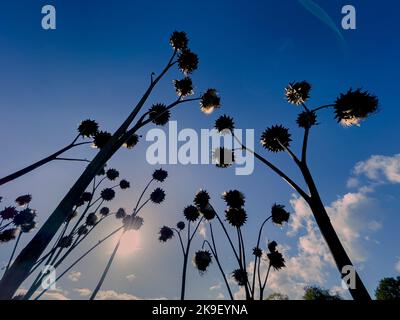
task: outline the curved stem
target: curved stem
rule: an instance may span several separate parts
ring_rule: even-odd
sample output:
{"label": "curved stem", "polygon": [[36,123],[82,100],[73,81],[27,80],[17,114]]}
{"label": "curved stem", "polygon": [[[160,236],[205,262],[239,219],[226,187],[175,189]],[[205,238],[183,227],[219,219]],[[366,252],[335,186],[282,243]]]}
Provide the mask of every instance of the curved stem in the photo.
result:
{"label": "curved stem", "polygon": [[149,187],[154,180],[154,178],[152,178],[148,183],[144,189],[143,190],[136,204],[134,209],[133,214],[135,214],[138,207],[140,203],[142,198]]}
{"label": "curved stem", "polygon": [[324,105],[316,108],[312,110],[311,111],[311,112],[315,112],[323,109],[330,108],[336,106],[333,104],[327,104],[329,105]]}
{"label": "curved stem", "polygon": [[266,276],[265,277],[264,281],[260,289],[260,300],[263,300],[263,295],[267,281],[270,271],[271,267],[271,264],[269,264]]}

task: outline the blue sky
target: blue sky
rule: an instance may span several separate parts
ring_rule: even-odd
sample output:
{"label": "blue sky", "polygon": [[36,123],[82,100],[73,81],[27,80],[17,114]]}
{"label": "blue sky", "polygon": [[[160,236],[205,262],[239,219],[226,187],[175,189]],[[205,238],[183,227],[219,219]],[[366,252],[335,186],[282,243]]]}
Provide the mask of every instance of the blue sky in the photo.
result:
{"label": "blue sky", "polygon": [[[57,8],[57,31],[41,30],[41,7],[48,1],[2,1],[0,5],[0,75],[1,141],[0,173],[4,176],[57,149],[73,139],[77,124],[84,118],[95,118],[104,130],[115,130],[129,112],[148,84],[150,73],[161,69],[172,52],[167,41],[173,30],[185,30],[190,38],[190,47],[200,58],[199,70],[192,76],[198,93],[209,87],[218,87],[224,107],[211,115],[202,115],[197,104],[187,105],[173,114],[180,128],[210,128],[218,116],[225,113],[234,117],[238,128],[255,128],[256,140],[266,127],[278,123],[289,126],[294,137],[293,150],[299,150],[300,132],[295,123],[298,109],[283,100],[284,87],[291,81],[305,79],[313,85],[311,107],[331,102],[349,87],[368,89],[380,98],[381,111],[358,127],[344,128],[337,124],[330,111],[324,111],[311,137],[309,160],[324,201],[342,229],[350,228],[348,241],[355,256],[360,253],[359,269],[371,293],[381,277],[396,275],[395,265],[399,258],[399,181],[391,178],[396,172],[386,170],[388,164],[397,163],[399,112],[396,98],[399,71],[398,4],[393,1],[351,1],[357,11],[357,30],[340,29],[342,1],[316,1],[330,16],[343,36],[343,41],[325,24],[310,12],[298,1],[205,1],[199,2],[177,1],[72,1],[50,1]],[[226,190],[235,188],[245,192],[249,222],[245,231],[252,249],[256,240],[253,236],[258,225],[274,202],[281,202],[294,211],[290,203],[299,205],[289,187],[258,162],[251,176],[235,177],[233,169],[222,170],[211,166],[167,166],[170,176],[165,186],[167,200],[162,206],[146,208],[144,228],[140,232],[140,248],[130,255],[118,257],[102,289],[145,298],[176,298],[179,294],[180,251],[176,243],[159,244],[156,235],[159,227],[165,224],[174,225],[181,217],[182,209],[191,202],[194,194],[199,188],[207,188],[220,212],[225,208],[219,195]],[[56,162],[0,189],[5,203],[10,203],[18,194],[30,192],[34,198],[32,205],[39,212],[39,224],[43,222],[82,171],[83,164]],[[268,225],[265,238],[284,244],[291,270],[305,266],[315,279],[321,274],[321,285],[330,288],[340,285],[336,271],[319,251],[315,254],[300,245],[299,239],[311,240],[311,248],[318,248],[319,234],[311,227],[298,227],[294,222],[282,229]],[[131,207],[154,168],[146,163],[145,152],[149,144],[144,141],[134,150],[122,150],[108,163],[132,182],[133,189],[119,196],[111,207]],[[65,278],[59,285],[62,294],[70,298],[84,298],[74,288],[93,288],[112,247],[111,241],[73,270],[81,273],[78,283]],[[188,288],[188,298],[216,298],[224,289],[208,290],[221,281],[214,264],[212,270],[202,277],[190,266]],[[171,81],[181,75],[175,70],[161,83],[148,102],[170,102],[175,96]],[[310,283],[310,278],[292,279],[285,270],[273,280],[273,291],[281,291],[295,297],[298,291],[291,289],[294,283]],[[256,147],[295,178],[300,177],[285,155],[268,154]],[[364,160],[357,176],[359,185],[348,188],[347,183],[355,164]],[[73,154],[91,158],[95,153],[92,149],[83,148]],[[0,260],[6,262],[11,245],[1,247]],[[321,261],[301,263],[316,254]],[[125,279],[130,273],[136,276],[132,282]],[[372,155],[387,156],[368,161]],[[220,238],[221,248],[231,255]],[[314,269],[312,262],[321,263],[321,267]],[[295,216],[301,218],[305,213],[296,211]],[[373,220],[382,227],[370,227]],[[234,268],[227,260],[227,272]],[[378,166],[376,176],[370,173]],[[194,248],[201,246],[199,239]]]}

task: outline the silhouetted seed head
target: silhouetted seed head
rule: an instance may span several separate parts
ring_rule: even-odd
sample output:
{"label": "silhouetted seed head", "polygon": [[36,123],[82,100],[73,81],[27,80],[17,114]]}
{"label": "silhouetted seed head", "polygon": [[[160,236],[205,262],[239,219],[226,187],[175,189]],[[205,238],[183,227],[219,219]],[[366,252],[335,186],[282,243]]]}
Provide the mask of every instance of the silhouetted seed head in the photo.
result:
{"label": "silhouetted seed head", "polygon": [[221,106],[220,102],[220,98],[217,93],[216,89],[208,89],[203,95],[201,98],[200,103],[201,111],[207,114],[212,113],[215,109],[220,107]]}
{"label": "silhouetted seed head", "polygon": [[21,211],[14,217],[13,222],[15,226],[20,226],[32,223],[34,220],[36,216],[36,212],[33,210],[29,208],[27,208]]}
{"label": "silhouetted seed head", "polygon": [[267,254],[269,261],[270,265],[277,271],[285,267],[285,261],[281,253],[277,251],[275,251]]}
{"label": "silhouetted seed head", "polygon": [[180,70],[186,75],[190,74],[191,73],[196,70],[197,70],[199,61],[197,54],[194,53],[188,49],[183,49],[185,50],[182,50],[178,57],[178,65]]}
{"label": "silhouetted seed head", "polygon": [[281,225],[285,222],[288,222],[290,214],[290,213],[285,210],[285,206],[283,205],[278,204],[274,204],[271,209],[272,222],[273,222],[276,224]]}
{"label": "silhouetted seed head", "polygon": [[87,216],[86,221],[86,225],[89,226],[94,226],[98,221],[99,220],[95,212],[91,213]]}
{"label": "silhouetted seed head", "polygon": [[87,234],[89,230],[88,230],[87,226],[83,225],[82,225],[78,228],[77,232],[79,236],[85,235]]}
{"label": "silhouetted seed head", "polygon": [[67,219],[67,221],[70,221],[75,218],[78,214],[79,213],[75,210],[71,210],[71,211],[68,216]]}
{"label": "silhouetted seed head", "polygon": [[123,223],[125,230],[139,230],[142,226],[144,222],[143,218],[138,216],[127,215],[127,216],[123,218]]}
{"label": "silhouetted seed head", "polygon": [[151,193],[150,198],[153,203],[159,204],[163,202],[165,198],[165,194],[164,190],[160,188],[157,188]]}
{"label": "silhouetted seed head", "polygon": [[186,49],[188,44],[188,40],[187,36],[185,32],[174,31],[171,36],[170,39],[170,43],[173,48],[178,51],[181,50]]}
{"label": "silhouetted seed head", "polygon": [[166,226],[164,226],[160,229],[159,234],[159,241],[164,242],[165,242],[173,238],[174,234],[172,229]]}
{"label": "silhouetted seed head", "polygon": [[77,208],[83,206],[85,203],[83,199],[82,198],[81,196],[77,201],[75,205]]}
{"label": "silhouetted seed head", "polygon": [[111,138],[113,136],[109,133],[104,131],[99,131],[101,132],[97,132],[94,136],[93,145],[93,147],[101,149],[102,148],[106,145]]}
{"label": "silhouetted seed head", "polygon": [[182,221],[181,221],[177,223],[177,228],[180,230],[184,230],[185,228],[185,223]]}
{"label": "silhouetted seed head", "polygon": [[299,127],[308,129],[317,124],[317,116],[315,112],[305,111],[299,114],[296,121]]}
{"label": "silhouetted seed head", "polygon": [[234,129],[234,123],[233,118],[226,115],[222,115],[224,116],[220,116],[215,122],[215,127],[218,131],[219,132],[223,134],[232,132]]}
{"label": "silhouetted seed head", "polygon": [[0,233],[0,243],[5,243],[15,239],[19,234],[20,231],[19,228],[9,228],[11,229],[7,229],[1,232]]}
{"label": "silhouetted seed head", "polygon": [[110,209],[107,207],[102,207],[99,212],[102,216],[106,216],[110,213]]}
{"label": "silhouetted seed head", "polygon": [[262,256],[262,250],[258,247],[254,247],[253,250],[253,255],[259,258]]}
{"label": "silhouetted seed head", "polygon": [[164,182],[165,180],[168,176],[168,172],[166,170],[160,169],[158,169],[154,171],[152,176],[154,180],[158,181],[159,182]]}
{"label": "silhouetted seed head", "polygon": [[174,80],[174,84],[176,92],[179,97],[184,97],[188,96],[193,95],[194,91],[193,90],[193,84],[191,78],[187,77],[184,78],[180,80]]}
{"label": "silhouetted seed head", "polygon": [[30,222],[32,223],[25,224],[20,226],[20,228],[22,233],[28,233],[33,230],[36,226],[36,222],[34,221]]}
{"label": "silhouetted seed head", "polygon": [[235,208],[241,208],[245,203],[245,197],[243,193],[237,190],[231,190],[224,192],[222,195],[222,199],[226,202],[227,206]]}
{"label": "silhouetted seed head", "polygon": [[115,191],[113,189],[109,188],[106,188],[101,191],[101,198],[105,201],[110,201],[114,199],[115,195]]}
{"label": "silhouetted seed head", "polygon": [[91,201],[92,197],[92,193],[88,192],[84,192],[81,197],[81,198],[83,202],[87,202]]}
{"label": "silhouetted seed head", "polygon": [[235,158],[234,153],[235,152],[231,149],[221,147],[213,150],[213,158],[215,162],[215,165],[219,168],[225,168],[229,167],[234,164]]}
{"label": "silhouetted seed head", "polygon": [[71,246],[73,242],[73,236],[71,235],[67,235],[69,236],[63,236],[65,237],[61,238],[58,244],[58,247],[63,248],[67,248]]}
{"label": "silhouetted seed head", "polygon": [[270,252],[274,252],[278,249],[276,249],[277,247],[277,243],[276,241],[272,241],[268,243],[268,249]]}
{"label": "silhouetted seed head", "polygon": [[233,226],[239,228],[243,226],[246,222],[247,220],[247,216],[246,211],[242,208],[234,208],[230,207],[225,210],[225,213],[226,221]]}
{"label": "silhouetted seed head", "polygon": [[195,266],[199,271],[201,273],[203,273],[207,271],[207,269],[212,261],[212,256],[210,252],[206,250],[201,250],[196,252],[194,258],[193,257],[193,262]]}
{"label": "silhouetted seed head", "polygon": [[89,137],[94,137],[98,131],[99,126],[98,126],[97,122],[93,120],[88,119],[81,122],[78,128],[78,131],[81,136],[91,138]]}
{"label": "silhouetted seed head", "polygon": [[361,88],[354,91],[351,89],[346,93],[341,95],[336,99],[334,109],[335,107],[335,117],[337,121],[346,126],[359,125],[359,123],[370,115],[375,113],[378,108],[378,98],[375,96],[370,94],[366,91],[361,91]]}
{"label": "silhouetted seed head", "polygon": [[19,206],[23,206],[29,204],[32,200],[32,196],[28,194],[27,195],[23,195],[18,197],[15,201]]}
{"label": "silhouetted seed head", "polygon": [[133,134],[125,141],[124,146],[125,147],[128,149],[131,149],[135,147],[139,141],[139,136],[137,134]]}
{"label": "silhouetted seed head", "polygon": [[206,220],[210,221],[215,218],[216,214],[215,210],[214,210],[210,204],[208,204],[208,205],[201,209],[200,208],[200,212]]}
{"label": "silhouetted seed head", "polygon": [[288,129],[280,125],[276,125],[266,129],[263,133],[261,137],[261,142],[262,146],[270,151],[275,152],[280,152],[286,150],[281,146],[289,147],[291,140],[291,135],[288,130]]}
{"label": "silhouetted seed head", "polygon": [[170,118],[170,112],[165,104],[157,103],[159,104],[154,104],[149,110],[149,118],[154,124],[162,126],[168,123],[168,122]]}
{"label": "silhouetted seed head", "polygon": [[126,212],[124,208],[119,208],[116,213],[115,215],[117,219],[122,219],[126,217],[127,216]]}
{"label": "silhouetted seed head", "polygon": [[311,89],[311,85],[307,82],[306,81],[303,81],[299,82],[294,82],[289,84],[285,89],[285,95],[288,102],[292,104],[299,105],[303,103],[307,100],[309,99],[309,94]]}
{"label": "silhouetted seed head", "polygon": [[97,176],[101,176],[105,175],[106,171],[105,170],[107,166],[107,164],[105,164],[99,171],[97,174]]}
{"label": "silhouetted seed head", "polygon": [[127,180],[123,179],[122,179],[119,184],[120,188],[123,190],[130,188],[130,184]]}
{"label": "silhouetted seed head", "polygon": [[246,285],[248,277],[247,274],[247,272],[241,269],[237,269],[232,272],[232,277],[236,282],[239,286],[242,286]]}
{"label": "silhouetted seed head", "polygon": [[14,218],[18,213],[18,212],[15,207],[9,206],[11,207],[5,207],[5,209],[0,212],[0,217],[5,220],[9,220]]}
{"label": "silhouetted seed head", "polygon": [[193,201],[196,206],[201,209],[206,207],[209,203],[210,197],[207,191],[204,190],[200,190],[195,196],[194,201]]}
{"label": "silhouetted seed head", "polygon": [[106,171],[106,175],[108,179],[112,181],[116,180],[119,176],[119,172],[115,169],[109,169]]}
{"label": "silhouetted seed head", "polygon": [[193,222],[197,220],[199,218],[200,214],[197,208],[198,207],[192,206],[194,205],[190,205],[186,207],[183,212],[184,216],[189,222]]}

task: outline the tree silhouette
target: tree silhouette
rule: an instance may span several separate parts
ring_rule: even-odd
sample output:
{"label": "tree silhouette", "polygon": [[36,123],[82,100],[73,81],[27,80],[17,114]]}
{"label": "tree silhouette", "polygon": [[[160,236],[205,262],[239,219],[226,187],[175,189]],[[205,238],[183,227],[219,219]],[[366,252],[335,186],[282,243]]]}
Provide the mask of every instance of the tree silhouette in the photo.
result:
{"label": "tree silhouette", "polygon": [[[290,83],[284,91],[288,103],[301,107],[303,111],[299,113],[296,122],[298,126],[304,130],[301,156],[299,157],[291,150],[290,145],[292,141],[292,137],[288,129],[281,125],[275,125],[268,128],[261,135],[261,145],[268,151],[273,153],[286,152],[294,162],[300,171],[308,190],[306,191],[279,168],[260,154],[246,147],[234,133],[234,119],[225,115],[215,121],[215,128],[222,133],[231,133],[242,148],[252,153],[262,163],[277,174],[293,188],[307,203],[311,209],[318,226],[332,254],[342,278],[347,275],[342,273],[343,267],[353,265],[333,227],[322,200],[307,161],[308,140],[311,129],[317,125],[317,113],[326,109],[333,109],[337,121],[345,126],[358,125],[369,116],[378,110],[378,98],[360,89],[355,90],[351,89],[338,97],[334,103],[323,105],[313,109],[309,108],[305,103],[310,97],[311,85],[306,81]],[[358,274],[355,270],[355,288],[349,286],[349,290],[353,298],[357,300],[371,300],[370,296]]]}
{"label": "tree silhouette", "polygon": [[[215,89],[209,89],[197,98],[186,98],[193,92],[193,85],[188,75],[198,68],[198,56],[188,48],[188,39],[185,33],[175,31],[170,38],[170,42],[173,52],[164,69],[157,76],[152,72],[149,86],[130,114],[113,134],[98,132],[94,138],[94,143],[99,147],[99,151],[50,216],[33,238],[19,254],[0,282],[0,299],[11,299],[20,285],[29,275],[31,270],[40,258],[46,248],[66,220],[83,193],[97,174],[101,171],[108,160],[125,144],[129,143],[132,137],[136,137],[138,130],[150,123],[163,126],[168,120],[172,109],[181,104],[193,101],[199,101],[201,110],[207,114],[220,106],[220,100]],[[176,80],[174,84],[178,97],[175,101],[167,105],[162,103],[153,105],[148,111],[139,115],[152,92],[160,81],[175,64],[186,77],[181,80]]]}
{"label": "tree silhouette", "polygon": [[375,291],[375,296],[377,300],[400,300],[400,277],[398,276],[397,278],[391,277],[393,278],[385,278],[381,279],[378,286]]}
{"label": "tree silhouette", "polygon": [[329,301],[334,300],[332,301],[341,300],[343,299],[338,294],[334,295],[331,295],[328,290],[321,288],[317,286],[310,286],[305,288],[305,292],[303,298],[305,300]]}

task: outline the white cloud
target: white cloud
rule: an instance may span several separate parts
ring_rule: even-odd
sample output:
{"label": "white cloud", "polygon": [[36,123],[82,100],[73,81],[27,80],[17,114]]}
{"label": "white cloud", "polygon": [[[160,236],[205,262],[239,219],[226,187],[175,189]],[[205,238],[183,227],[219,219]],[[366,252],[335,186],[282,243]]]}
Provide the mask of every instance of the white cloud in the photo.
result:
{"label": "white cloud", "polygon": [[77,288],[73,290],[78,293],[81,296],[87,296],[91,295],[92,292],[91,289],[85,288]]}
{"label": "white cloud", "polygon": [[113,290],[102,290],[104,291],[99,291],[96,297],[96,300],[142,300],[142,299],[134,295],[133,295],[126,293],[120,293]]}
{"label": "white cloud", "polygon": [[202,222],[201,223],[199,227],[198,233],[205,239],[206,239],[206,233],[207,229],[204,221]]}
{"label": "white cloud", "polygon": [[400,273],[400,259],[399,257],[397,263],[396,261],[395,268],[396,272]]}
{"label": "white cloud", "polygon": [[82,273],[80,272],[72,271],[72,272],[68,274],[68,279],[72,281],[73,282],[78,282],[80,279],[82,275]]}
{"label": "white cloud", "polygon": [[132,282],[135,278],[136,280],[136,275],[132,274],[130,274],[126,276],[126,279],[130,282]]}
{"label": "white cloud", "polygon": [[[57,290],[49,290],[41,296],[40,300],[70,300],[68,297],[68,292],[60,289],[55,289]],[[16,296],[23,295],[28,291],[25,289],[18,289],[16,293]],[[32,297],[32,299],[36,299],[34,298],[41,292],[36,292]]]}
{"label": "white cloud", "polygon": [[214,285],[209,288],[210,291],[221,289],[222,284],[221,282],[219,283]]}

